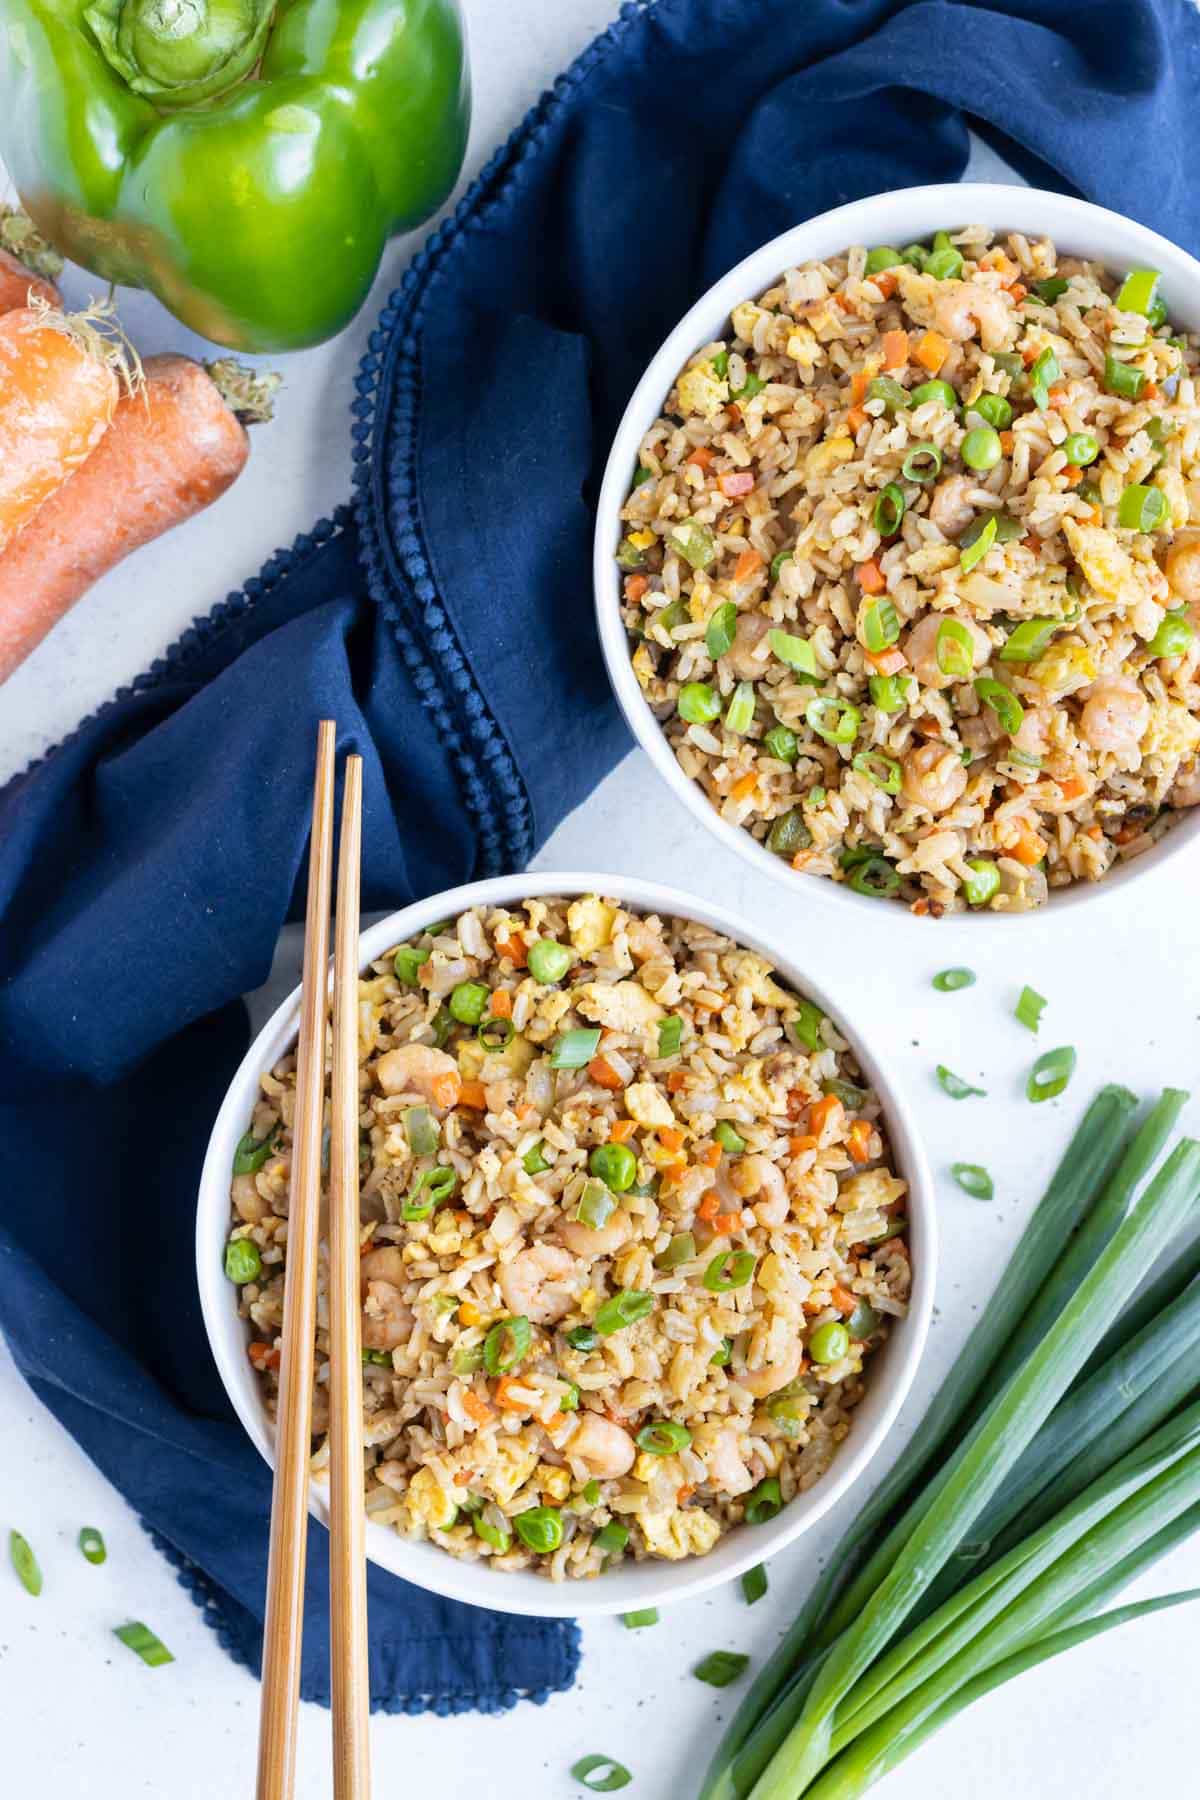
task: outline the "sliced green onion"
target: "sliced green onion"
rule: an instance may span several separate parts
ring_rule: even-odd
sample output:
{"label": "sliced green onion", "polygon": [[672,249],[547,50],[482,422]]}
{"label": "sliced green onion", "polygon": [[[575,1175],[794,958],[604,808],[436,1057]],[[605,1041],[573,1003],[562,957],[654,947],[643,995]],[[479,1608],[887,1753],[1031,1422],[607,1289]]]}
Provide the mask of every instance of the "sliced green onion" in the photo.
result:
{"label": "sliced green onion", "polygon": [[35,1554],[25,1537],[14,1529],[9,1532],[9,1550],[11,1563],[23,1587],[33,1597],[38,1597],[42,1592],[43,1576]]}
{"label": "sliced green onion", "polygon": [[[969,403],[966,411],[974,413],[997,431],[1001,431],[1008,428],[1013,419],[1013,409],[1009,401],[1001,395],[990,391],[982,393]],[[995,465],[990,463],[984,465],[972,464],[973,467],[990,467]],[[999,460],[998,456],[993,460]]]}
{"label": "sliced green onion", "polygon": [[522,1159],[522,1165],[526,1173],[533,1176],[549,1169],[551,1165],[544,1155],[545,1144],[544,1140],[538,1140],[525,1154]]}
{"label": "sliced green onion", "polygon": [[633,543],[630,537],[626,536],[619,541],[616,553],[616,557],[619,567],[627,571],[633,571],[642,567],[646,559],[646,551]]}
{"label": "sliced green onion", "polygon": [[1040,353],[1029,370],[1028,375],[1030,394],[1039,410],[1045,411],[1049,404],[1049,388],[1061,377],[1061,368],[1053,351],[1048,345]]}
{"label": "sliced green onion", "polygon": [[434,1042],[436,1047],[440,1048],[444,1046],[452,1034],[454,1027],[454,1021],[447,1007],[443,1005],[438,1010],[433,1022]]}
{"label": "sliced green onion", "polygon": [[539,939],[529,946],[527,954],[527,963],[530,975],[539,983],[551,985],[560,981],[570,969],[573,958],[571,950],[566,946],[554,940]]}
{"label": "sliced green onion", "polygon": [[714,1128],[714,1136],[717,1142],[726,1153],[733,1155],[742,1154],[746,1148],[746,1141],[728,1120],[719,1120]]}
{"label": "sliced green onion", "polygon": [[672,636],[679,627],[690,622],[690,610],[687,603],[681,599],[677,599],[661,609],[648,622],[656,624]]}
{"label": "sliced green onion", "polygon": [[720,698],[714,687],[699,681],[685,684],[680,688],[677,699],[677,709],[680,716],[689,724],[707,724],[719,715],[721,708]]}
{"label": "sliced green onion", "polygon": [[994,1183],[988,1171],[983,1166],[957,1162],[951,1165],[951,1172],[958,1185],[973,1198],[990,1201],[994,1196]]}
{"label": "sliced green onion", "polygon": [[822,1082],[822,1091],[826,1094],[832,1094],[840,1100],[847,1111],[853,1113],[860,1110],[868,1096],[869,1090],[848,1082],[839,1078],[831,1078]]}
{"label": "sliced green onion", "polygon": [[752,1279],[758,1259],[751,1251],[727,1248],[712,1259],[705,1270],[702,1278],[703,1284],[710,1292],[728,1292],[746,1285]]}
{"label": "sliced green onion", "polygon": [[1119,311],[1136,313],[1145,316],[1149,314],[1156,297],[1161,271],[1147,268],[1138,268],[1128,273],[1116,297],[1115,304]]}
{"label": "sliced green onion", "polygon": [[583,1187],[575,1213],[576,1221],[591,1229],[600,1229],[607,1221],[616,1208],[616,1201],[613,1194],[602,1179],[589,1179]]}
{"label": "sliced green onion", "polygon": [[730,397],[734,402],[742,403],[753,398],[765,389],[766,382],[754,372],[748,371],[744,382],[741,388],[732,391]]}
{"label": "sliced green onion", "polygon": [[731,1359],[732,1345],[732,1339],[725,1338],[721,1346],[709,1359],[710,1366],[717,1367],[724,1367],[728,1365]]}
{"label": "sliced green onion", "polygon": [[861,715],[857,707],[839,696],[820,695],[813,698],[806,707],[805,718],[810,728],[826,742],[837,745],[852,743],[860,726]]}
{"label": "sliced green onion", "polygon": [[692,1434],[687,1427],[672,1420],[659,1420],[648,1423],[639,1430],[635,1440],[639,1449],[654,1456],[668,1456],[688,1447],[692,1441]]}
{"label": "sliced green onion", "polygon": [[1047,1003],[1046,999],[1026,984],[1022,989],[1015,1008],[1015,1018],[1029,1030],[1036,1033],[1039,1028],[1041,1015]]}
{"label": "sliced green onion", "polygon": [[707,653],[715,661],[730,649],[734,640],[737,621],[737,609],[731,601],[718,606],[708,620],[705,639]]}
{"label": "sliced green onion", "polygon": [[273,1153],[274,1133],[261,1140],[255,1138],[252,1133],[247,1133],[241,1139],[236,1148],[233,1161],[233,1174],[244,1174],[257,1172],[265,1163]]}
{"label": "sliced green onion", "polygon": [[1063,621],[1045,618],[1032,618],[1023,621],[1013,629],[999,653],[999,661],[1033,662],[1039,659],[1048,645],[1054,632],[1061,627]]}
{"label": "sliced green onion", "polygon": [[961,458],[968,468],[981,472],[989,471],[1001,460],[1002,450],[998,433],[990,424],[971,429],[965,434],[960,449]]}
{"label": "sliced green onion", "polygon": [[[913,406],[918,407],[935,399],[948,410],[956,412],[959,402],[957,391],[946,380],[935,379],[924,383],[911,390],[910,398]],[[932,446],[920,446],[920,448],[932,448]]]}
{"label": "sliced green onion", "polygon": [[772,559],[769,570],[769,579],[772,584],[778,581],[784,564],[788,561],[793,559],[793,551],[784,550],[777,553]]}
{"label": "sliced green onion", "polygon": [[649,480],[654,479],[654,471],[643,464],[639,463],[635,469],[632,484],[635,490]]}
{"label": "sliced green onion", "polygon": [[439,1205],[448,1199],[457,1186],[458,1176],[455,1170],[447,1166],[439,1165],[418,1174],[413,1186],[401,1204],[401,1217],[406,1222],[422,1221],[429,1218]]}
{"label": "sliced green onion", "polygon": [[78,1547],[87,1561],[96,1566],[103,1564],[107,1557],[105,1541],[101,1533],[95,1528],[85,1527],[80,1530],[77,1540]]}
{"label": "sliced green onion", "polygon": [[395,952],[393,963],[395,975],[406,986],[419,986],[419,971],[427,959],[427,952],[412,945],[401,945]]}
{"label": "sliced green onion", "polygon": [[741,681],[736,687],[727,708],[724,722],[727,729],[736,735],[746,735],[754,721],[756,698],[754,684],[750,681]]}
{"label": "sliced green onion", "polygon": [[968,543],[966,532],[960,542],[959,567],[965,573],[974,568],[988,552],[996,540],[998,531],[997,520],[995,514],[990,514],[976,533],[972,535]]}
{"label": "sliced green onion", "polygon": [[367,1348],[362,1351],[362,1360],[365,1365],[387,1367],[393,1367],[393,1359],[390,1351]]}
{"label": "sliced green onion", "polygon": [[709,365],[720,380],[724,380],[728,372],[728,352],[723,349],[709,360]]}
{"label": "sliced green onion", "polygon": [[127,1647],[133,1651],[150,1667],[157,1667],[173,1662],[174,1658],[160,1638],[143,1623],[136,1621],[114,1628],[114,1635]]}
{"label": "sliced green onion", "polygon": [[513,1521],[514,1528],[523,1543],[536,1553],[545,1554],[553,1552],[561,1546],[563,1539],[563,1526],[561,1513],[556,1507],[538,1506],[516,1516]]}
{"label": "sliced green onion", "polygon": [[1026,1097],[1032,1102],[1039,1102],[1058,1096],[1066,1089],[1075,1068],[1077,1057],[1074,1047],[1065,1046],[1047,1052],[1038,1058],[1031,1071],[1026,1084]]}
{"label": "sliced green onion", "polygon": [[654,1261],[656,1267],[664,1271],[669,1271],[693,1260],[697,1252],[697,1248],[694,1236],[690,1231],[673,1235],[667,1246],[655,1256]]}
{"label": "sliced green onion", "polygon": [[887,597],[870,602],[863,610],[862,621],[863,640],[868,651],[874,654],[879,654],[897,641],[900,634],[899,619],[892,601]]}
{"label": "sliced green onion", "polygon": [[773,822],[766,841],[767,848],[774,854],[790,858],[799,850],[811,846],[812,836],[800,808],[794,808]]}
{"label": "sliced green onion", "polygon": [[258,1246],[251,1239],[244,1238],[230,1241],[226,1247],[224,1259],[224,1270],[228,1279],[237,1285],[243,1285],[258,1280],[262,1273],[263,1264]]}
{"label": "sliced green onion", "polygon": [[706,569],[716,558],[716,541],[714,531],[707,525],[691,519],[678,523],[669,530],[667,540],[671,548],[694,569]]}
{"label": "sliced green onion", "polygon": [[862,862],[856,865],[848,875],[847,884],[852,890],[867,897],[890,897],[898,891],[901,884],[899,875],[891,863],[879,855],[870,855]]}
{"label": "sliced green onion", "polygon": [[531,1320],[524,1316],[513,1316],[499,1321],[490,1328],[483,1342],[483,1367],[491,1377],[509,1372],[519,1364],[529,1352],[532,1340]]}
{"label": "sliced green onion", "polygon": [[896,675],[884,676],[874,675],[869,678],[869,687],[872,703],[882,712],[889,713],[902,710],[907,703],[908,678]]}
{"label": "sliced green onion", "polygon": [[987,1097],[985,1091],[968,1083],[943,1065],[938,1065],[936,1071],[938,1083],[946,1094],[953,1099],[958,1100],[973,1096]]}
{"label": "sliced green onion", "polygon": [[590,1173],[615,1194],[626,1192],[632,1187],[637,1175],[637,1157],[624,1143],[609,1142],[591,1149],[588,1165]]}
{"label": "sliced green onion", "polygon": [[859,1300],[853,1312],[845,1323],[853,1341],[860,1341],[867,1339],[879,1328],[880,1316],[866,1301]]}
{"label": "sliced green onion", "polygon": [[1147,378],[1142,370],[1133,365],[1121,361],[1110,352],[1105,357],[1103,384],[1107,391],[1120,397],[1135,401],[1139,398]]}
{"label": "sliced green onion", "polygon": [[1054,277],[1031,283],[1030,289],[1045,305],[1053,305],[1069,288],[1069,279],[1060,277]]}
{"label": "sliced green onion", "polygon": [[770,629],[767,635],[769,647],[774,655],[782,662],[814,680],[822,679],[816,662],[815,653],[809,641],[778,629]]}
{"label": "sliced green onion", "polygon": [[864,775],[875,785],[888,795],[896,795],[900,790],[902,773],[900,763],[878,750],[857,752],[852,760],[852,768]]}
{"label": "sliced green onion", "polygon": [[866,396],[868,401],[879,400],[884,403],[885,414],[893,414],[910,406],[911,402],[909,393],[898,381],[888,376],[878,376],[870,380],[867,387]]}
{"label": "sliced green onion", "polygon": [[868,276],[881,272],[887,268],[899,266],[904,260],[899,251],[890,246],[880,246],[869,251],[864,266],[864,272]]}
{"label": "sliced green onion", "polygon": [[601,1305],[594,1316],[593,1323],[596,1332],[603,1336],[610,1335],[635,1323],[647,1316],[654,1310],[655,1298],[653,1293],[630,1289],[621,1290]]}
{"label": "sliced green onion", "polygon": [[426,1106],[406,1108],[403,1114],[404,1127],[410,1150],[415,1155],[431,1155],[437,1150],[439,1139],[439,1127]]}
{"label": "sliced green onion", "polygon": [[1148,420],[1143,429],[1152,443],[1159,449],[1175,434],[1176,428],[1175,424],[1160,416],[1155,416]]}
{"label": "sliced green onion", "polygon": [[451,992],[448,1004],[452,1017],[460,1023],[478,1025],[490,1000],[490,990],[482,983],[469,981],[458,984]]}
{"label": "sliced green onion", "polygon": [[767,1573],[764,1565],[756,1565],[741,1575],[741,1585],[747,1604],[752,1605],[766,1595],[769,1586]]}
{"label": "sliced green onion", "polygon": [[826,1017],[814,1003],[806,999],[799,999],[795,1016],[788,1023],[788,1029],[799,1044],[812,1054],[824,1047],[821,1028]]}
{"label": "sliced green onion", "polygon": [[974,665],[974,639],[968,627],[958,620],[947,618],[940,623],[935,644],[935,656],[938,667],[942,674],[955,679],[965,679],[969,677]]}
{"label": "sliced green onion", "polygon": [[808,1350],[812,1361],[819,1365],[828,1365],[841,1360],[848,1352],[850,1345],[850,1335],[845,1325],[837,1321],[829,1321],[815,1328],[808,1340]]}
{"label": "sliced green onion", "polygon": [[1147,533],[1157,530],[1167,519],[1169,508],[1166,496],[1160,488],[1141,484],[1133,484],[1123,489],[1118,506],[1118,524],[1125,528]]}
{"label": "sliced green onion", "polygon": [[610,1521],[595,1533],[592,1540],[593,1546],[607,1556],[617,1554],[626,1548],[630,1534],[629,1528],[615,1521]]}
{"label": "sliced green onion", "polygon": [[763,735],[763,746],[771,757],[789,764],[796,762],[798,752],[798,742],[795,732],[785,725],[777,725]]}
{"label": "sliced green onion", "polygon": [[721,1650],[708,1654],[692,1671],[696,1679],[716,1688],[724,1688],[737,1679],[749,1665],[749,1655]]}
{"label": "sliced green onion", "polygon": [[474,1534],[500,1554],[507,1554],[511,1546],[512,1534],[507,1524],[497,1525],[479,1514],[471,1514],[471,1523]]}
{"label": "sliced green onion", "polygon": [[1067,456],[1068,463],[1076,467],[1087,467],[1096,460],[1100,452],[1099,442],[1093,434],[1085,432],[1070,433],[1062,444],[1063,453]]}
{"label": "sliced green onion", "polygon": [[560,1034],[555,1042],[550,1059],[550,1068],[558,1070],[583,1068],[597,1052],[602,1031],[598,1028],[574,1028]]}
{"label": "sliced green onion", "polygon": [[678,1015],[669,1015],[659,1022],[658,1031],[658,1059],[666,1059],[677,1055],[680,1051],[683,1027],[683,1018]]}
{"label": "sliced green onion", "polygon": [[627,1613],[622,1615],[623,1624],[629,1629],[639,1629],[654,1626],[659,1622],[660,1616],[658,1610],[653,1607]]}
{"label": "sliced green onion", "polygon": [[483,1366],[483,1343],[472,1344],[454,1348],[451,1357],[451,1364],[455,1374],[461,1376],[469,1375],[480,1371]]}
{"label": "sliced green onion", "polygon": [[925,485],[935,480],[943,465],[943,454],[935,444],[923,442],[911,447],[902,463],[901,472],[906,479],[921,485]]}
{"label": "sliced green onion", "polygon": [[780,1480],[776,1477],[769,1477],[761,1482],[746,1495],[744,1518],[747,1524],[760,1524],[768,1522],[776,1516],[782,1508],[783,1502]]}
{"label": "sliced green onion", "polygon": [[477,1039],[486,1050],[491,1053],[502,1051],[511,1043],[516,1034],[511,1018],[490,1015],[481,1020],[476,1030]]}
{"label": "sliced green onion", "polygon": [[598,1333],[592,1328],[588,1326],[579,1326],[568,1330],[565,1335],[567,1343],[573,1348],[582,1352],[589,1352],[597,1347],[599,1340]]}
{"label": "sliced green onion", "polygon": [[899,530],[906,508],[905,492],[897,483],[889,482],[880,492],[874,507],[873,520],[875,530],[884,538],[893,537]]}
{"label": "sliced green onion", "polygon": [[581,1393],[577,1384],[568,1381],[565,1385],[567,1390],[565,1394],[559,1401],[559,1410],[566,1412],[574,1411],[579,1409]]}
{"label": "sliced green onion", "polygon": [[978,696],[996,715],[1003,730],[1011,736],[1018,732],[1024,717],[1024,707],[1010,687],[992,677],[980,677],[975,680],[974,687]]}
{"label": "sliced green onion", "polygon": [[1181,607],[1167,612],[1147,646],[1147,655],[1153,658],[1178,656],[1184,654],[1192,643],[1195,633],[1187,615],[1186,609]]}
{"label": "sliced green onion", "polygon": [[933,977],[932,985],[938,992],[954,992],[973,986],[977,978],[972,970],[962,967],[955,967],[941,971]]}

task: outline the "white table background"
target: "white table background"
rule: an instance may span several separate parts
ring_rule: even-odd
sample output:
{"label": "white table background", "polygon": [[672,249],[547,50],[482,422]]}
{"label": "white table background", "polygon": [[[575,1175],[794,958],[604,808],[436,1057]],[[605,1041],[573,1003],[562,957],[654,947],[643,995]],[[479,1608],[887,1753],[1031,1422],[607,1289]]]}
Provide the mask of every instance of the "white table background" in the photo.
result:
{"label": "white table background", "polygon": [[[849,1010],[874,1020],[875,1046],[919,1104],[939,1188],[943,1242],[938,1314],[915,1394],[876,1468],[892,1458],[963,1342],[1087,1097],[1109,1078],[1149,1092],[1195,1073],[1197,912],[1165,871],[1089,907],[996,933],[950,923],[919,930],[881,906],[870,940],[849,942],[841,914],[800,888],[790,920],[798,956],[826,974],[835,954],[846,964],[833,982]],[[251,1791],[258,1687],[226,1657],[124,1503],[24,1387],[0,1344],[0,1530],[23,1529],[40,1554],[46,1590],[33,1602],[0,1567],[0,1715],[5,1721],[5,1792],[18,1794],[202,1800]],[[770,1597],[748,1610],[736,1587],[666,1612],[658,1628],[631,1633],[610,1619],[585,1625],[582,1671],[573,1691],[499,1717],[378,1717],[372,1727],[376,1794],[568,1800],[583,1793],[567,1772],[579,1755],[600,1750],[628,1761],[644,1800],[687,1800],[736,1696],[697,1684],[688,1672],[703,1653],[720,1646],[765,1655],[855,1510],[855,1497],[772,1565]],[[378,308],[415,246],[396,244],[360,321],[330,346],[288,360],[280,413],[238,485],[215,509],[139,555],[92,592],[0,693],[0,780],[52,744],[171,643],[183,628],[350,491],[349,409],[355,367]],[[881,1800],[918,1800],[964,1792],[974,1800],[1053,1800],[1075,1791],[1106,1800],[1185,1790],[1191,1780],[1196,1618],[1186,1607],[1122,1630],[1002,1689],[963,1717],[881,1785]],[[780,929],[782,889],[765,894],[734,859],[715,856],[637,752],[551,838],[536,867],[607,865],[703,892],[766,928]],[[467,0],[477,97],[467,174],[473,174],[542,89],[616,12],[614,0]],[[1021,1089],[1036,1043],[1010,1016],[1024,981],[1049,997],[1039,1047],[1076,1043],[1080,1068],[1064,1100],[1031,1109]],[[122,315],[142,351],[188,347],[188,334],[144,295],[122,294]],[[305,1706],[301,1722],[302,1800],[328,1795],[328,1714]],[[151,1672],[110,1637],[112,1625],[143,1617],[175,1651],[174,1665]],[[1178,1551],[1131,1594],[1200,1585],[1200,1541]],[[995,1203],[972,1202],[944,1174],[951,1160],[983,1161],[997,1178]],[[932,1081],[939,1060],[989,1089],[987,1101],[949,1102]],[[957,997],[932,992],[931,973],[957,962],[976,966],[980,984]],[[105,1531],[110,1559],[96,1570],[78,1556],[74,1537],[85,1522]],[[1006,179],[1004,165],[977,147],[968,175]],[[89,292],[88,278],[73,270],[64,283],[72,301]],[[1184,1119],[1200,1132],[1200,1103]]]}

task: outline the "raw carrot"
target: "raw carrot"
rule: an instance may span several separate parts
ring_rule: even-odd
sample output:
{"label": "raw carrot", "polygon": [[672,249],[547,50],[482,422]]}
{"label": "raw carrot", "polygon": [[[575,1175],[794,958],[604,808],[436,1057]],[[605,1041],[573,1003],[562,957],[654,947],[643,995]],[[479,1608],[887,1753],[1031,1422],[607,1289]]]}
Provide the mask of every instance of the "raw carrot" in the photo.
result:
{"label": "raw carrot", "polygon": [[616,1121],[610,1129],[610,1141],[619,1144],[624,1144],[635,1135],[637,1128],[637,1122],[633,1119],[627,1118]]}
{"label": "raw carrot", "polygon": [[126,393],[117,402],[111,425],[86,461],[47,501],[0,555],[0,681],[4,680],[67,611],[98,579],[133,551],[214,502],[239,475],[248,455],[248,434],[232,407],[241,406],[245,417],[270,416],[265,397],[270,381],[257,377],[252,391],[242,392],[236,365],[214,364],[216,380],[202,366],[180,355],[147,358],[141,394]]}
{"label": "raw carrot", "polygon": [[915,358],[930,374],[936,374],[945,361],[950,349],[950,342],[939,333],[931,330],[925,332],[917,344],[914,352]]}
{"label": "raw carrot", "polygon": [[25,307],[0,316],[0,551],[5,547],[46,501],[88,457],[108,430],[121,389],[114,362],[119,356],[84,317]]}
{"label": "raw carrot", "polygon": [[[457,1103],[472,1110],[485,1111],[487,1105],[484,1083],[478,1080],[464,1080],[459,1083]],[[452,1077],[455,1081],[459,1079],[456,1075]]]}
{"label": "raw carrot", "polygon": [[599,1085],[614,1092],[626,1086],[621,1077],[604,1056],[600,1055],[591,1059],[588,1065],[588,1073],[591,1079]]}
{"label": "raw carrot", "polygon": [[0,247],[0,314],[29,307],[32,297],[55,309],[61,308],[62,302],[60,293],[53,283],[37,275],[6,250]]}
{"label": "raw carrot", "polygon": [[492,992],[490,1006],[491,1016],[506,1019],[512,1017],[512,997],[509,990],[498,988]]}
{"label": "raw carrot", "polygon": [[753,576],[762,565],[763,560],[760,554],[756,549],[749,547],[741,553],[735,566],[733,578],[735,582],[742,582]]}
{"label": "raw carrot", "polygon": [[886,582],[877,562],[872,559],[857,566],[855,572],[863,593],[875,595],[885,590]]}
{"label": "raw carrot", "polygon": [[907,364],[909,357],[909,341],[907,332],[902,330],[887,331],[882,335],[883,369],[887,371],[903,367]]}

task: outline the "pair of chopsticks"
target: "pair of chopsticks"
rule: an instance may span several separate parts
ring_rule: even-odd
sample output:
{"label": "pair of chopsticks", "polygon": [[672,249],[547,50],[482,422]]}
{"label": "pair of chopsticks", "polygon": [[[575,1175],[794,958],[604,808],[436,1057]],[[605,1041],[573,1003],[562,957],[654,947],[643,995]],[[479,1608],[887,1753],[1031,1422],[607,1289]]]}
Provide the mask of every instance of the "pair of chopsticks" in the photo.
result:
{"label": "pair of chopsticks", "polygon": [[[305,1576],[322,1150],[336,739],[335,723],[322,720],[318,734],[304,949],[282,1346],[264,1640],[256,1800],[291,1800],[294,1790]],[[363,1495],[359,1224],[359,1110],[357,994],[359,945],[362,759],[351,755],[345,765],[339,850],[333,975],[329,1230],[330,1424],[330,1640],[335,1800],[367,1800],[369,1796],[367,1614]]]}

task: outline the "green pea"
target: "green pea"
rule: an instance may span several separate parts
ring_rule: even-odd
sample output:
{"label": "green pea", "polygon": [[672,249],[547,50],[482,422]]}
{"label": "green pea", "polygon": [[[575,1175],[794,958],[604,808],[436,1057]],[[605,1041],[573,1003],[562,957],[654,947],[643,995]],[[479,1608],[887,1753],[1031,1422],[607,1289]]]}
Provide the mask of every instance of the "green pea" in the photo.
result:
{"label": "green pea", "polygon": [[865,275],[870,276],[900,264],[905,260],[898,250],[890,246],[881,246],[872,249],[867,256],[865,264]]}
{"label": "green pea", "polygon": [[1069,434],[1065,440],[1062,447],[1069,464],[1078,467],[1088,466],[1097,459],[1100,449],[1098,441],[1091,433],[1082,432]]}
{"label": "green pea", "polygon": [[680,690],[677,702],[678,713],[687,723],[700,724],[709,723],[719,715],[721,708],[720,697],[710,685],[700,682],[686,683]]}
{"label": "green pea", "polygon": [[982,472],[992,469],[1001,460],[1002,450],[998,432],[989,425],[971,429],[965,436],[961,446],[961,459],[971,469]]}
{"label": "green pea", "polygon": [[626,1192],[633,1184],[637,1174],[637,1159],[627,1145],[615,1143],[609,1143],[595,1147],[591,1152],[588,1164],[591,1174],[603,1182],[614,1193]]}
{"label": "green pea", "polygon": [[850,1335],[845,1325],[834,1321],[830,1321],[816,1328],[809,1340],[808,1349],[812,1362],[823,1365],[835,1363],[847,1355],[850,1344]]}
{"label": "green pea", "polygon": [[539,939],[530,946],[527,955],[527,962],[530,973],[536,981],[545,984],[559,983],[571,967],[572,953],[567,947],[553,940]]}
{"label": "green pea", "polygon": [[988,392],[980,395],[970,403],[967,410],[976,414],[988,424],[999,431],[1005,429],[1011,424],[1013,413],[1012,405],[1003,396]]}
{"label": "green pea", "polygon": [[714,1137],[723,1150],[730,1154],[742,1154],[746,1148],[746,1143],[730,1122],[721,1119],[714,1128]]}
{"label": "green pea", "polygon": [[449,1010],[454,1019],[461,1023],[476,1025],[480,1022],[489,1003],[490,997],[489,989],[481,983],[468,981],[457,985],[452,991],[449,1000]]}
{"label": "green pea", "polygon": [[918,407],[932,400],[937,400],[949,410],[956,411],[959,403],[956,390],[945,380],[935,379],[922,384],[911,390],[910,399],[913,406]]}
{"label": "green pea", "polygon": [[242,1285],[258,1279],[261,1275],[263,1266],[260,1251],[252,1240],[242,1238],[230,1242],[226,1247],[224,1265],[226,1276],[235,1284]]}
{"label": "green pea", "polygon": [[427,959],[427,952],[410,945],[402,945],[396,950],[394,958],[394,971],[397,979],[407,986],[419,986],[419,971]]}

